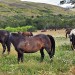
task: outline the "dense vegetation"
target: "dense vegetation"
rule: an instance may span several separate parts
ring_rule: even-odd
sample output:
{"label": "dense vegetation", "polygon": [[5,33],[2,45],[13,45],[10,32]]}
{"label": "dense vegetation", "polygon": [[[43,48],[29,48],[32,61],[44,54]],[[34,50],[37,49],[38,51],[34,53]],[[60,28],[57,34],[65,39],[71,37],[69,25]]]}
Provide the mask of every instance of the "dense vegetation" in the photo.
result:
{"label": "dense vegetation", "polygon": [[[33,31],[37,29],[42,29],[57,28],[62,28],[71,27],[75,27],[74,24],[75,26],[75,17],[74,19],[75,15],[75,12],[73,11],[67,10],[69,9],[64,9],[60,7],[55,6],[47,4],[43,4],[42,2],[42,4],[29,2],[22,2],[18,0],[16,0],[12,1],[8,0],[4,1],[6,0],[1,0],[0,3],[0,30],[1,28],[5,28],[7,29],[11,27],[15,28],[19,27],[23,27],[29,26],[30,28],[30,26],[32,27],[28,30],[27,31]],[[24,30],[26,31],[26,29]],[[19,28],[21,30],[22,28],[21,29]]]}
{"label": "dense vegetation", "polygon": [[28,17],[28,18],[22,15],[16,15],[11,17],[7,17],[6,20],[7,21],[0,21],[0,28],[12,27],[15,28],[16,27],[17,28],[18,27],[31,26],[35,29],[33,30],[40,29],[44,29],[57,28],[62,28],[73,27],[71,28],[75,27],[75,17],[74,19],[75,16],[64,16],[60,14],[61,15],[56,15],[42,16],[37,16],[36,18],[32,16],[33,17]]}

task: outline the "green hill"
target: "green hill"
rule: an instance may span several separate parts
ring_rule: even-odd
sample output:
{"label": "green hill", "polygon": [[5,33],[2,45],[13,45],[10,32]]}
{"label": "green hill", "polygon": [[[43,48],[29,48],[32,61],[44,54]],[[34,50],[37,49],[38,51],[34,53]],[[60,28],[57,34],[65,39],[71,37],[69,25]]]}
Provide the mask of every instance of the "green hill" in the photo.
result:
{"label": "green hill", "polygon": [[75,13],[75,11],[72,11],[64,9],[60,7],[48,4],[40,3],[26,2],[22,2],[18,0],[11,0],[13,1],[7,0],[1,0],[0,3],[0,15],[5,16],[12,16],[17,14],[21,14],[27,16],[33,16],[31,15],[35,16],[40,15],[45,15],[45,16],[49,14],[60,14],[69,15],[67,14],[71,15],[74,15]]}
{"label": "green hill", "polygon": [[74,27],[75,25],[75,11],[69,10],[70,9],[65,9],[60,7],[48,4],[42,3],[26,2],[27,1],[23,2],[19,0],[0,0],[0,28],[13,27],[19,27],[28,26],[32,26],[32,28],[38,29],[53,28],[57,28],[55,27],[59,28],[70,27]]}

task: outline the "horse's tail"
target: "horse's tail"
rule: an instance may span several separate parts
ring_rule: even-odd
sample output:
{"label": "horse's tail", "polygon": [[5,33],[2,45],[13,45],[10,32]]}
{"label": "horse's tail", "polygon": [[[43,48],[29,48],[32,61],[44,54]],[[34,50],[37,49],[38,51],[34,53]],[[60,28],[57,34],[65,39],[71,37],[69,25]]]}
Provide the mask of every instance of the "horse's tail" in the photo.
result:
{"label": "horse's tail", "polygon": [[54,37],[50,36],[52,35],[47,35],[51,41],[51,56],[54,56],[55,52],[55,42]]}
{"label": "horse's tail", "polygon": [[66,33],[66,39],[67,37],[67,31]]}

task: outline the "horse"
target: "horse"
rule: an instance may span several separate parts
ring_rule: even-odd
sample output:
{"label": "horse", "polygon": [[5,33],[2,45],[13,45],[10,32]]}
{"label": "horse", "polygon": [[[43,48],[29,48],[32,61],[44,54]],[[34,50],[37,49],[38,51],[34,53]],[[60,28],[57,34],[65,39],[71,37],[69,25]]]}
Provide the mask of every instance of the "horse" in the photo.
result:
{"label": "horse", "polygon": [[70,35],[74,34],[75,36],[75,29],[72,29],[70,33]]}
{"label": "horse", "polygon": [[73,51],[75,48],[75,29],[72,29],[69,35],[70,40],[72,44],[71,45]]}
{"label": "horse", "polygon": [[42,32],[46,32],[48,30],[45,29],[43,30],[40,31]]}
{"label": "horse", "polygon": [[72,42],[71,47],[73,51],[75,48],[75,35],[73,34],[72,33],[70,41]]}
{"label": "horse", "polygon": [[34,53],[38,51],[40,51],[41,57],[41,63],[43,61],[44,57],[44,48],[46,50],[49,55],[49,56],[52,60],[53,55],[54,57],[55,51],[55,42],[54,38],[50,35],[40,34],[30,37],[25,37],[22,35],[14,33],[11,33],[10,38],[10,40],[14,47],[17,52],[18,56],[18,64],[20,61],[23,62],[23,54],[26,53]]}
{"label": "horse", "polygon": [[66,34],[66,39],[67,37],[70,33],[72,29],[70,28],[69,28],[65,30]]}
{"label": "horse", "polygon": [[33,33],[31,32],[18,32],[18,33],[23,35],[24,36],[29,36],[27,37],[32,36],[33,36]]}
{"label": "horse", "polygon": [[4,54],[4,52],[6,51],[6,47],[9,55],[10,49],[10,44],[11,44],[9,40],[9,37],[10,33],[8,31],[4,30],[0,30],[0,43],[2,44],[3,50],[2,54]]}

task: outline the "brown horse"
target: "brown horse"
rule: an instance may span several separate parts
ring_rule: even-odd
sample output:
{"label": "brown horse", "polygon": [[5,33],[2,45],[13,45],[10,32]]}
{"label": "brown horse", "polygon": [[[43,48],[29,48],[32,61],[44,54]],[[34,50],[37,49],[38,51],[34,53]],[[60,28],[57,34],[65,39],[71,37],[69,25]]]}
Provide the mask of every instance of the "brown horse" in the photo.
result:
{"label": "brown horse", "polygon": [[65,30],[66,34],[66,39],[67,37],[70,33],[72,29],[70,28],[69,28]]}
{"label": "brown horse", "polygon": [[27,37],[32,36],[33,36],[33,33],[31,32],[18,32],[18,33],[23,35],[24,36],[29,36]]}
{"label": "brown horse", "polygon": [[46,32],[48,30],[45,29],[43,30],[40,31],[42,32]]}
{"label": "brown horse", "polygon": [[10,33],[8,31],[4,30],[0,30],[0,43],[2,44],[3,50],[2,54],[4,54],[4,53],[7,47],[7,49],[9,55],[10,49],[10,44],[9,37]]}
{"label": "brown horse", "polygon": [[16,52],[17,50],[18,56],[18,64],[21,59],[21,62],[23,62],[23,54],[26,53],[32,53],[36,52],[40,50],[41,56],[41,61],[43,61],[44,57],[44,48],[46,50],[50,57],[51,58],[54,56],[55,52],[55,41],[53,37],[49,35],[40,34],[30,37],[25,37],[22,35],[14,33],[11,33],[10,38],[11,43],[14,45]]}

